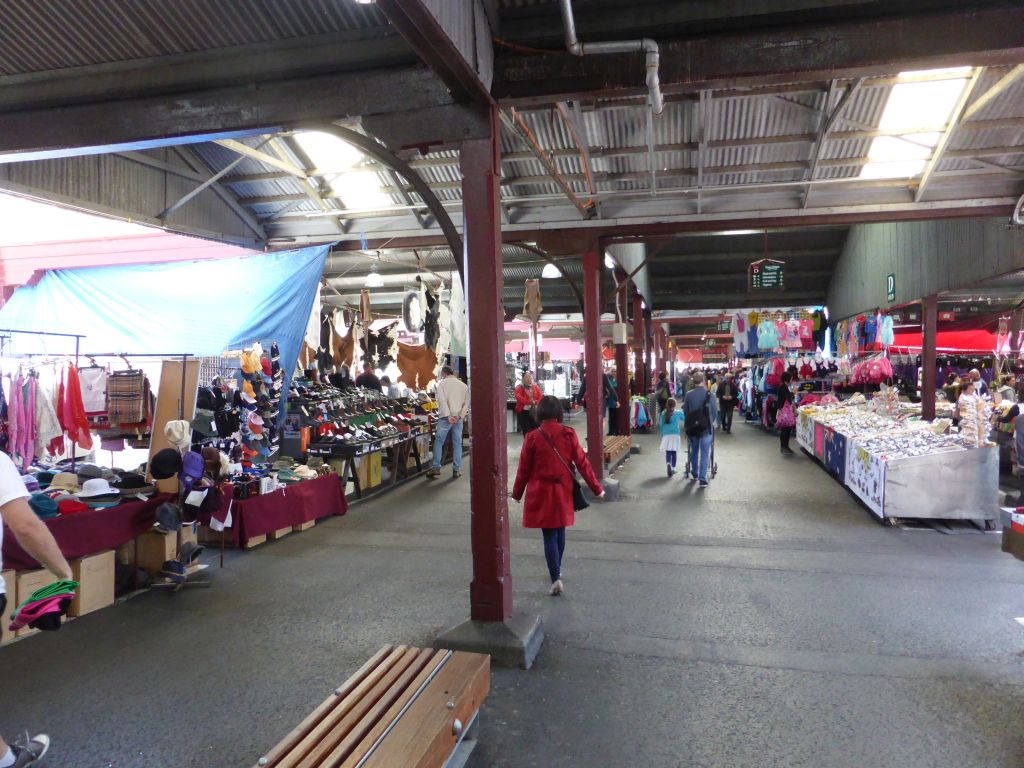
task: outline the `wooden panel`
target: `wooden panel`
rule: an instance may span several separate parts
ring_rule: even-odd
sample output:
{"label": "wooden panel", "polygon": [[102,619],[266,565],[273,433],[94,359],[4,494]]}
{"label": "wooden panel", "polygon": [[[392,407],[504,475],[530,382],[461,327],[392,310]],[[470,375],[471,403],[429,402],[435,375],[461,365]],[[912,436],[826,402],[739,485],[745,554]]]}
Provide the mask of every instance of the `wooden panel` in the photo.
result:
{"label": "wooden panel", "polygon": [[[154,417],[149,458],[162,449],[171,447],[164,434],[165,425],[170,421],[180,419],[191,421],[194,415],[199,375],[199,360],[189,360],[184,363],[180,360],[165,360],[162,365]],[[162,493],[178,493],[178,481],[176,477],[168,480],[156,481],[156,486]],[[184,364],[184,388],[182,384],[182,370]]]}
{"label": "wooden panel", "polygon": [[489,690],[490,672],[490,657],[485,655],[456,652],[398,722],[381,745],[365,763],[365,768],[441,768],[451,753],[459,737],[453,731],[453,723],[458,718],[467,728],[471,718],[481,705]]}
{"label": "wooden panel", "polygon": [[401,649],[389,645],[383,647],[361,667],[341,686],[264,756],[265,762],[260,765],[264,768],[274,768],[279,765],[278,760],[293,749],[319,722],[345,698],[349,696],[379,665],[386,664],[389,657],[396,657]]}

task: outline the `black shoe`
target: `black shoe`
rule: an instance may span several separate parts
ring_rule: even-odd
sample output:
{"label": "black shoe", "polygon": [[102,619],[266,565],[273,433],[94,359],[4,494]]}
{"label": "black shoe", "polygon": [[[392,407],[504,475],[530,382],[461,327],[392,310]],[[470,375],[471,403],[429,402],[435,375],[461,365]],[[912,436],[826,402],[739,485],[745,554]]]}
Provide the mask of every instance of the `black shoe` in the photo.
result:
{"label": "black shoe", "polygon": [[794,451],[788,448],[783,448],[782,450],[781,448],[781,453],[788,456],[790,455],[794,455]]}
{"label": "black shoe", "polygon": [[48,736],[43,733],[33,737],[23,746],[14,746],[15,760],[12,768],[26,768],[35,764],[45,756],[50,746],[50,740]]}

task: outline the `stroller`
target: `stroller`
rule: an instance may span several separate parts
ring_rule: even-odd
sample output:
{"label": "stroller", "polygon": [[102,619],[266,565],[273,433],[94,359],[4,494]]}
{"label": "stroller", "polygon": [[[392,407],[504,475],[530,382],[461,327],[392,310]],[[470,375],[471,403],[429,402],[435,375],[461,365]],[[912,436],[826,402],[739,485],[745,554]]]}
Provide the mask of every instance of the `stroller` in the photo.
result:
{"label": "stroller", "polygon": [[[715,431],[717,430],[712,429],[712,441],[709,459],[709,479],[714,479],[717,474],[717,463],[715,459]],[[692,477],[691,472],[691,468],[689,458],[689,438],[687,438],[687,453],[685,463],[684,479],[688,480]]]}

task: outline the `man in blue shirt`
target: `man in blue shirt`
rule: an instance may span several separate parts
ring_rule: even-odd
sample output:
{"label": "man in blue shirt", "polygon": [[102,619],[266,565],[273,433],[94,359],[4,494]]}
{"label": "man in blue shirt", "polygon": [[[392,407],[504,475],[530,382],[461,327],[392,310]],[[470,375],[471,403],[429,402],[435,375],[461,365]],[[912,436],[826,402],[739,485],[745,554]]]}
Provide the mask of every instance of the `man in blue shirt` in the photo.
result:
{"label": "man in blue shirt", "polygon": [[718,417],[718,409],[716,401],[707,388],[704,373],[696,372],[692,378],[694,388],[687,393],[684,399],[683,408],[685,419],[685,427],[689,443],[689,464],[691,475],[699,480],[700,489],[708,486],[707,474],[713,437],[714,426]]}

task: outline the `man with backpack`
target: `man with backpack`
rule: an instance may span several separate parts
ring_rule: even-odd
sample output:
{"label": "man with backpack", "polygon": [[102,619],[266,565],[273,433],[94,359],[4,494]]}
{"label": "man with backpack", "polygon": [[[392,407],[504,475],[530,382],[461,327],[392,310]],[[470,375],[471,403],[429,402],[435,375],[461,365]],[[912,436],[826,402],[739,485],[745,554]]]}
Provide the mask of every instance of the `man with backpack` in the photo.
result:
{"label": "man with backpack", "polygon": [[715,398],[707,388],[704,374],[696,371],[692,378],[694,388],[686,394],[683,405],[684,427],[689,442],[689,464],[691,475],[699,480],[699,488],[708,487],[707,475],[713,438],[713,430],[718,417],[718,408]]}
{"label": "man with backpack", "polygon": [[658,382],[656,386],[656,400],[658,416],[666,409],[668,401],[672,395],[666,372],[663,371],[658,374]]}

